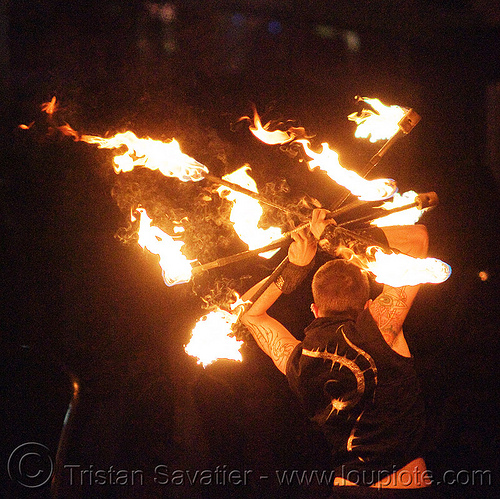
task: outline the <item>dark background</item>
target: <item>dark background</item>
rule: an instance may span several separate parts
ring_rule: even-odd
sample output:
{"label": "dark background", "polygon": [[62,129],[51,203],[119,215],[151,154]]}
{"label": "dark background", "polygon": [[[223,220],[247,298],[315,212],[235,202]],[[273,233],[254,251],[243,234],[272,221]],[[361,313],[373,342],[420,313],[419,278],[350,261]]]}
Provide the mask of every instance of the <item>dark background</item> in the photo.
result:
{"label": "dark background", "polygon": [[[407,321],[407,337],[417,362],[429,412],[427,463],[438,480],[448,471],[492,470],[492,481],[498,484],[497,361],[498,343],[498,197],[500,145],[499,7],[492,1],[335,2],[275,1],[222,2],[6,1],[0,3],[0,91],[2,95],[1,145],[2,149],[1,202],[4,311],[1,324],[2,372],[2,497],[48,497],[50,488],[25,489],[7,477],[8,455],[21,443],[38,442],[48,447],[54,459],[74,380],[81,384],[80,399],[65,447],[66,462],[96,469],[152,470],[160,463],[172,469],[250,469],[271,479],[253,480],[247,487],[88,487],[84,497],[257,497],[271,493],[276,497],[324,497],[324,488],[279,487],[273,478],[275,469],[328,469],[325,446],[300,413],[282,376],[250,341],[241,364],[221,361],[203,370],[182,351],[196,320],[203,314],[201,294],[230,278],[242,289],[277,265],[280,254],[268,263],[258,259],[212,274],[194,290],[189,284],[166,288],[154,257],[114,236],[128,221],[129,196],[182,214],[208,185],[181,184],[146,171],[119,181],[111,168],[112,153],[50,133],[40,105],[56,96],[62,107],[56,117],[84,133],[99,135],[132,129],[138,136],[179,140],[185,152],[207,165],[214,175],[225,174],[248,162],[260,187],[287,179],[291,197],[309,193],[327,206],[343,193],[336,187],[276,149],[256,142],[244,126],[231,126],[255,105],[267,119],[294,119],[321,142],[329,142],[349,168],[361,168],[378,147],[352,138],[353,126],[345,117],[356,110],[354,96],[363,95],[414,108],[423,118],[419,126],[390,150],[375,174],[395,178],[401,190],[437,191],[441,204],[424,218],[431,237],[430,254],[451,264],[454,273],[444,285],[423,287]],[[241,246],[216,221],[215,211],[201,230],[208,258],[241,250]],[[306,285],[293,300],[284,298],[275,312],[297,335],[311,318]],[[494,486],[440,486],[448,497],[494,497]],[[35,121],[29,131],[17,127]],[[73,489],[62,497],[78,496]]]}

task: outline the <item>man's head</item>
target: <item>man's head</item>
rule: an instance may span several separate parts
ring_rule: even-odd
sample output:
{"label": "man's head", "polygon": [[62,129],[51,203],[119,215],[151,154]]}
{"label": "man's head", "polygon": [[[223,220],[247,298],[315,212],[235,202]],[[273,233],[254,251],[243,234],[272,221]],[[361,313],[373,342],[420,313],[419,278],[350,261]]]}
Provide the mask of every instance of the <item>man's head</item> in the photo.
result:
{"label": "man's head", "polygon": [[347,312],[355,317],[362,311],[366,303],[369,298],[370,290],[369,282],[366,274],[357,266],[342,259],[338,259],[329,261],[320,267],[313,277],[312,286],[312,290],[314,301],[313,310],[316,316],[329,316],[339,312]]}

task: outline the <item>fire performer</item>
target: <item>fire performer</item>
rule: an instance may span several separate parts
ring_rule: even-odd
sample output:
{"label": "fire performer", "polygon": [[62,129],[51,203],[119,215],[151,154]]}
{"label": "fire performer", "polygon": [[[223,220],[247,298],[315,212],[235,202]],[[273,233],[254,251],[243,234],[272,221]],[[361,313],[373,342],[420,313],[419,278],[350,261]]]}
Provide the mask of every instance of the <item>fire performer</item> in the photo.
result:
{"label": "fire performer", "polygon": [[[310,230],[295,234],[288,251],[289,262],[278,277],[243,315],[242,320],[262,350],[269,355],[279,370],[286,375],[291,389],[297,396],[309,418],[321,428],[331,448],[335,470],[334,497],[402,497],[428,497],[437,492],[430,486],[430,474],[423,459],[424,406],[412,357],[403,332],[403,324],[420,286],[404,286],[397,288],[385,285],[380,295],[372,301],[368,277],[360,268],[343,259],[334,259],[321,266],[314,275],[312,282],[314,321],[306,328],[304,341],[300,341],[266,312],[283,293],[291,293],[306,276],[313,266],[318,243],[330,220],[325,220],[326,210],[314,210]],[[428,243],[427,231],[423,225],[384,227],[383,232],[390,246],[416,258],[426,258]],[[250,299],[259,288],[260,282],[244,294],[243,299]]]}

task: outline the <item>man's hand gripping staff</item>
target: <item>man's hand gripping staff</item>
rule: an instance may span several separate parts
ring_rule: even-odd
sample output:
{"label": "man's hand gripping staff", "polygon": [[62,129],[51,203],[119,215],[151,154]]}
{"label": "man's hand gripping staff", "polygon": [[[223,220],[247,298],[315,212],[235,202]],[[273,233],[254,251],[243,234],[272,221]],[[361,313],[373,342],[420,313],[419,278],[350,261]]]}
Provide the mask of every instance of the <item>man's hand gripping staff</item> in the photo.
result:
{"label": "man's hand gripping staff", "polygon": [[321,234],[328,222],[333,224],[333,220],[325,222],[326,210],[314,210],[310,227],[291,234],[293,240],[288,249],[288,255],[271,276],[258,283],[247,291],[242,297],[243,302],[248,300],[252,303],[246,312],[241,316],[241,321],[249,330],[259,346],[270,357],[281,372],[285,373],[287,361],[292,351],[299,342],[283,325],[267,314],[268,310],[283,293],[287,294],[292,292],[304,279],[313,267],[317,246],[316,234]]}

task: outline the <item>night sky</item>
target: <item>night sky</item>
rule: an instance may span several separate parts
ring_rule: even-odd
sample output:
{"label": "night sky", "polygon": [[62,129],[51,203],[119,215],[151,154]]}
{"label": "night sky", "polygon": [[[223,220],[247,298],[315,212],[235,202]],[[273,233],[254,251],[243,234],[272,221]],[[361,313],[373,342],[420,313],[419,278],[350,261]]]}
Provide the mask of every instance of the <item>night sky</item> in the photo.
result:
{"label": "night sky", "polygon": [[[227,206],[215,196],[203,205],[202,196],[211,194],[209,182],[185,183],[145,170],[117,176],[112,169],[112,153],[58,134],[52,128],[66,122],[79,132],[105,136],[130,129],[139,136],[165,140],[175,137],[184,151],[221,177],[248,162],[260,190],[282,202],[296,202],[306,194],[327,207],[344,194],[340,188],[278,148],[259,143],[238,118],[251,114],[254,104],[265,120],[290,121],[308,130],[316,144],[328,141],[348,168],[361,170],[379,146],[355,139],[347,115],[358,110],[354,96],[365,96],[415,109],[423,120],[388,152],[373,175],[396,179],[400,191],[437,192],[441,204],[422,218],[430,233],[430,255],[450,263],[454,273],[443,285],[424,285],[407,320],[405,333],[415,358],[428,410],[426,462],[438,480],[448,471],[491,470],[492,482],[498,483],[498,421],[495,400],[498,390],[498,335],[500,133],[499,10],[493,1],[356,2],[290,2],[285,0],[236,2],[189,1],[17,1],[0,2],[0,92],[3,104],[0,134],[2,150],[1,195],[3,283],[1,407],[5,430],[2,445],[0,497],[49,498],[50,487],[27,488],[8,477],[7,463],[13,450],[28,441],[46,445],[54,462],[74,380],[82,387],[64,445],[65,462],[86,469],[144,470],[144,487],[88,485],[82,497],[203,497],[327,497],[326,487],[278,486],[274,470],[328,470],[327,448],[314,428],[306,421],[281,374],[250,339],[243,349],[243,363],[221,361],[203,369],[182,350],[197,319],[205,313],[205,299],[222,302],[227,287],[242,292],[273,269],[284,255],[283,250],[269,261],[258,258],[208,273],[191,284],[165,287],[156,258],[138,247],[128,226],[130,209],[140,203],[152,210],[159,223],[189,217],[185,251],[205,262],[246,249],[225,220]],[[154,485],[151,475],[158,464],[172,470],[252,469],[248,485]],[[283,297],[273,311],[299,338],[312,318],[307,281],[293,297]],[[445,497],[494,497],[494,486],[440,486]],[[61,107],[51,121],[39,107],[55,95]],[[266,209],[269,224],[279,217]],[[59,497],[80,497],[73,489]]]}

